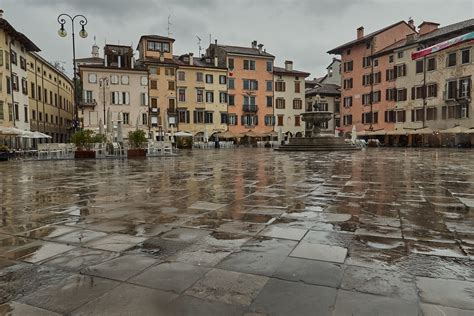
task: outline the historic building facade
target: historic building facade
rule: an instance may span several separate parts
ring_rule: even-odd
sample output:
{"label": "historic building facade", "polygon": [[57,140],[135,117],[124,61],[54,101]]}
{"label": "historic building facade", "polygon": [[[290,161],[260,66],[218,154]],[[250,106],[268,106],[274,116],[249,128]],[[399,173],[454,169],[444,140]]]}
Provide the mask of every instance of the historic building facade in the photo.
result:
{"label": "historic building facade", "polygon": [[294,70],[292,61],[285,61],[285,67],[274,67],[274,80],[266,82],[265,90],[269,92],[274,91],[274,120],[275,130],[281,131],[290,137],[295,136],[302,136],[305,129],[304,124],[301,120],[301,115],[305,110],[305,80],[310,74],[306,72]]}
{"label": "historic building facade", "polygon": [[[386,74],[390,62],[382,62],[373,56],[386,48],[390,45],[403,39],[409,34],[415,33],[414,26],[412,22],[401,21],[364,36],[364,27],[357,28],[357,39],[337,47],[329,51],[330,54],[337,54],[341,56],[341,98],[342,106],[341,111],[342,127],[346,133],[352,130],[354,124],[356,127],[357,131],[376,130],[388,128],[381,116],[390,101],[384,99],[383,90],[389,85],[383,76]],[[401,67],[399,71],[405,71]]]}
{"label": "historic building facade", "polygon": [[141,65],[137,65],[133,57],[133,48],[129,46],[113,45],[105,45],[104,52],[103,64],[80,63],[79,69],[82,86],[82,92],[79,112],[81,124],[84,128],[99,131],[99,123],[106,124],[108,110],[112,113],[112,120],[116,126],[120,113],[122,113],[123,125],[123,134],[126,139],[129,131],[139,128],[149,133],[149,87],[148,72]]}
{"label": "historic building facade", "polygon": [[198,138],[202,137],[207,139],[214,133],[226,131],[227,125],[227,68],[223,67],[219,67],[217,59],[206,56],[195,58],[192,53],[179,56],[174,56],[175,61],[178,65],[177,76],[177,126],[180,131],[190,132]]}
{"label": "historic building facade", "polygon": [[28,73],[27,77],[29,84],[29,107],[30,131],[37,131],[51,136],[50,142],[68,142],[71,134],[73,115],[74,117],[74,86],[72,81],[62,72],[48,62],[37,53],[29,52],[27,59],[27,65]]}
{"label": "historic building facade", "polygon": [[218,58],[218,66],[228,68],[227,78],[228,90],[228,111],[227,122],[229,130],[236,133],[244,133],[251,130],[258,134],[264,134],[273,131],[274,109],[274,95],[273,90],[267,90],[267,84],[274,81],[273,65],[274,61],[274,56],[265,51],[262,44],[258,44],[255,40],[250,47],[233,46],[225,45],[211,44],[207,50],[207,56]]}
{"label": "historic building facade", "polygon": [[22,130],[30,130],[30,116],[29,97],[28,93],[29,89],[27,62],[29,52],[37,52],[41,50],[29,39],[23,34],[17,31],[8,21],[3,18],[3,10],[0,10],[0,75],[1,79],[0,86],[0,126],[11,127],[15,127]]}
{"label": "historic building facade", "polygon": [[153,138],[166,132],[170,132],[172,125],[175,129],[177,125],[176,91],[177,71],[178,65],[173,56],[173,44],[175,40],[171,38],[157,35],[143,35],[140,39],[137,48],[139,52],[139,63],[145,66],[148,70],[149,92],[150,120],[150,129]]}

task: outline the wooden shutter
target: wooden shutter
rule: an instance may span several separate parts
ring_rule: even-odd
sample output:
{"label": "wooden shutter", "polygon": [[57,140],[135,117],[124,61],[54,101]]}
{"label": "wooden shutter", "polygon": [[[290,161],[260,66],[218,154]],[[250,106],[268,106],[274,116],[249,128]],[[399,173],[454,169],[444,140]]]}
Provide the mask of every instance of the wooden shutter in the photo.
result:
{"label": "wooden shutter", "polygon": [[417,88],[413,87],[411,89],[411,98],[413,101],[416,97],[416,89]]}

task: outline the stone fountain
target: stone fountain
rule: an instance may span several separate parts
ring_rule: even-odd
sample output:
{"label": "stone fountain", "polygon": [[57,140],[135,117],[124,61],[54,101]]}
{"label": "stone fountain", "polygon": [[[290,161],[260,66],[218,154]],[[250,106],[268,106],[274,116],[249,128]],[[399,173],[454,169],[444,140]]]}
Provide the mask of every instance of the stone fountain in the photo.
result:
{"label": "stone fountain", "polygon": [[305,133],[305,137],[297,137],[289,139],[289,144],[282,145],[274,150],[283,151],[329,151],[352,150],[357,150],[358,148],[349,143],[346,143],[343,137],[336,137],[333,133],[329,134],[321,134],[321,128],[323,124],[331,120],[333,116],[333,113],[329,111],[319,111],[319,107],[316,107],[317,111],[313,112],[306,112],[301,114],[303,120],[306,124]]}

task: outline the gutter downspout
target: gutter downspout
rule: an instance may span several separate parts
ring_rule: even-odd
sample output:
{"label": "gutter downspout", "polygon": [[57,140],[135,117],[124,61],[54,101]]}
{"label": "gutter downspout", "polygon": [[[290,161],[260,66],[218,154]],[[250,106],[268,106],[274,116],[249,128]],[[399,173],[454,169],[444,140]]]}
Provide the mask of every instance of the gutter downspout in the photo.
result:
{"label": "gutter downspout", "polygon": [[11,39],[10,37],[9,46],[9,57],[10,77],[10,87],[12,103],[12,112],[13,126],[16,127],[16,119],[15,102],[13,84],[13,77],[12,60]]}

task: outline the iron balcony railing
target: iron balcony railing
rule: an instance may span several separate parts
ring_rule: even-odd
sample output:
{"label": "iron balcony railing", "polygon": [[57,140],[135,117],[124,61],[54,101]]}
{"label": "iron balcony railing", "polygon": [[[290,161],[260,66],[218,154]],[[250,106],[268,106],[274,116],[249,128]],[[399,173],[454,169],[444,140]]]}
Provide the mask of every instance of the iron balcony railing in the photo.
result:
{"label": "iron balcony railing", "polygon": [[256,105],[245,105],[244,103],[243,108],[243,112],[257,112],[258,110],[258,106]]}

